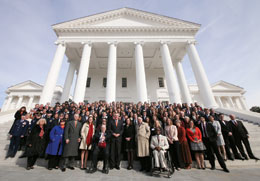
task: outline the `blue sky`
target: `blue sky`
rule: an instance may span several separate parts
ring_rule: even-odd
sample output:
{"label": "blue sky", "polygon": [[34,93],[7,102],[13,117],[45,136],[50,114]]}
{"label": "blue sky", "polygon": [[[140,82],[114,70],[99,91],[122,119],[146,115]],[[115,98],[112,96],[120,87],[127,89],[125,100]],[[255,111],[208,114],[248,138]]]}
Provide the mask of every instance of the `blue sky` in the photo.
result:
{"label": "blue sky", "polygon": [[[43,85],[44,83],[56,49],[55,42],[56,36],[51,27],[51,25],[61,22],[97,13],[124,7],[129,7],[177,18],[201,24],[202,26],[196,37],[198,42],[197,49],[211,84],[221,80],[223,80],[242,87],[248,92],[245,94],[249,107],[256,105],[260,106],[260,38],[260,0],[148,0],[44,0],[0,0],[0,40],[1,38],[0,50],[0,108],[6,95],[5,90],[10,86],[27,80],[31,80]],[[196,84],[187,56],[185,56],[183,63],[185,75],[189,84]],[[62,67],[58,82],[59,85],[63,85],[68,67],[67,61],[63,61]]]}

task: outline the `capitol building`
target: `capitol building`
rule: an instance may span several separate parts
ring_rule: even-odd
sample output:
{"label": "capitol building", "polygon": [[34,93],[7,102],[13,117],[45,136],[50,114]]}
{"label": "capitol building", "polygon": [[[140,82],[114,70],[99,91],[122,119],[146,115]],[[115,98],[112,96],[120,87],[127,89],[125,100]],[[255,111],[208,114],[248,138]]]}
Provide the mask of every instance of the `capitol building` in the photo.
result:
{"label": "capitol building", "polygon": [[[242,88],[236,85],[221,80],[213,84],[209,83],[206,73],[200,59],[199,53],[196,48],[196,41],[195,37],[200,28],[200,24],[195,23],[152,13],[129,8],[123,8],[68,21],[53,25],[52,27],[57,36],[56,44],[57,48],[44,86],[30,80],[10,86],[6,91],[7,96],[2,106],[2,112],[16,109],[22,106],[31,108],[36,104],[44,104],[48,103],[55,104],[56,101],[62,102],[70,99],[77,103],[82,102],[92,102],[103,100],[109,103],[116,101],[129,102],[148,102],[169,101],[169,103],[192,103],[197,102],[204,107],[211,108],[219,108],[237,110],[248,110],[244,95],[246,91]],[[183,59],[187,53],[190,63],[197,85],[188,85],[186,79],[183,69],[182,63]],[[63,86],[58,86],[57,82],[64,57],[66,57],[69,66]],[[74,84],[72,80],[77,80]]]}

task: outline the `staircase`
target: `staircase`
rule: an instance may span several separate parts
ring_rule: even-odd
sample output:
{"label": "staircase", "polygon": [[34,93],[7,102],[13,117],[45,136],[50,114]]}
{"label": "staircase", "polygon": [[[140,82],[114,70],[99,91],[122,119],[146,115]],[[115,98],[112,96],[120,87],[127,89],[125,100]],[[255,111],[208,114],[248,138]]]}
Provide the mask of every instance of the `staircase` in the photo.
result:
{"label": "staircase", "polygon": [[[3,116],[0,116],[0,122],[1,120],[0,127],[0,165],[13,166],[18,166],[25,167],[27,159],[25,158],[18,158],[22,153],[22,151],[18,151],[15,157],[13,158],[9,158],[5,161],[5,157],[10,141],[8,135],[8,133],[10,129],[13,122],[13,118],[8,121],[2,120]],[[244,121],[243,122],[248,131],[250,135],[249,142],[250,140],[251,147],[255,156],[260,157],[260,126]],[[228,160],[226,163],[228,167],[253,166],[260,166],[260,161],[258,162],[254,161],[256,160],[247,160],[243,161],[239,160],[232,161]],[[43,159],[38,159],[36,163],[36,165],[41,166],[47,166],[47,161]],[[127,167],[127,161],[121,161],[121,166],[125,168]],[[134,165],[135,169],[139,167],[139,163],[136,161]],[[206,162],[206,166],[210,168],[210,165],[207,160]],[[99,166],[98,167],[102,168],[102,162],[99,162]],[[217,160],[216,162],[216,166],[219,167]],[[77,165],[79,165],[79,161],[78,160]],[[89,161],[88,164],[90,163]]]}

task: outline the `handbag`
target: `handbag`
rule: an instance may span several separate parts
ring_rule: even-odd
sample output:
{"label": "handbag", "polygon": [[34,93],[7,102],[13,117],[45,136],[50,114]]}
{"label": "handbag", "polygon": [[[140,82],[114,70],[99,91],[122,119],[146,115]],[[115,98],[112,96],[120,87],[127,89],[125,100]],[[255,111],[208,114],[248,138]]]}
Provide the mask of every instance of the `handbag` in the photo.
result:
{"label": "handbag", "polygon": [[99,142],[98,145],[99,148],[106,148],[106,142]]}

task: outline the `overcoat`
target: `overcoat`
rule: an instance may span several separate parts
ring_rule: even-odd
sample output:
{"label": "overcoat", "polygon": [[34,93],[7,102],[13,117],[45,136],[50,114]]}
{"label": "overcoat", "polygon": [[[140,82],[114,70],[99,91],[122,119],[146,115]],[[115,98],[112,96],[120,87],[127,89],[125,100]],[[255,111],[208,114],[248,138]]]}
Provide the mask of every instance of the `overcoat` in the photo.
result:
{"label": "overcoat", "polygon": [[66,124],[64,135],[64,140],[67,141],[65,140],[69,139],[69,143],[67,145],[65,142],[64,148],[63,157],[78,156],[79,143],[78,140],[81,136],[81,134],[80,136],[82,124],[79,122],[77,122],[76,128],[75,125],[75,121],[73,120]]}
{"label": "overcoat", "polygon": [[136,124],[136,134],[137,150],[137,156],[140,157],[144,157],[149,156],[149,142],[150,132],[150,128],[148,124],[144,122],[143,121],[140,125]]}
{"label": "overcoat", "polygon": [[[40,156],[44,155],[46,147],[47,141],[47,130],[45,126],[45,124],[43,130],[44,130],[44,134],[42,138],[39,135],[41,131],[41,129],[39,125],[36,125],[32,130],[29,136],[28,135],[27,144],[28,147],[26,152],[27,154],[27,156],[36,156],[36,155]],[[32,146],[29,146],[30,145]]]}
{"label": "overcoat", "polygon": [[[89,130],[89,124],[86,122],[85,122],[82,127],[81,132],[81,138],[80,149],[86,150],[86,149],[90,150],[92,146],[92,144],[89,145],[89,147],[87,147],[86,141]],[[93,129],[92,138],[93,138],[95,131],[95,127],[93,123]]]}
{"label": "overcoat", "polygon": [[46,149],[46,154],[53,155],[61,155],[62,153],[63,148],[64,144],[63,135],[64,137],[64,129],[63,129],[59,126],[55,126],[51,131],[49,135],[50,137],[48,145]]}

